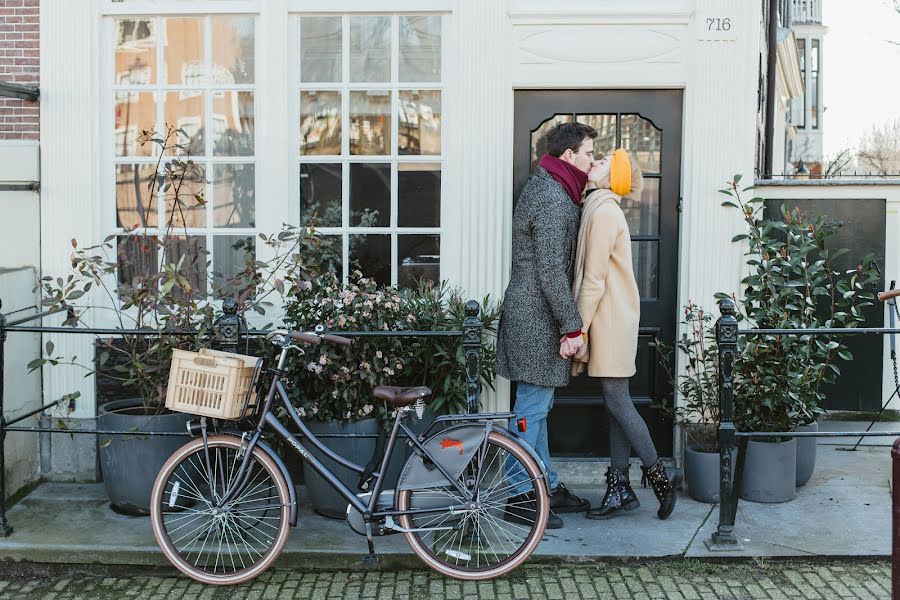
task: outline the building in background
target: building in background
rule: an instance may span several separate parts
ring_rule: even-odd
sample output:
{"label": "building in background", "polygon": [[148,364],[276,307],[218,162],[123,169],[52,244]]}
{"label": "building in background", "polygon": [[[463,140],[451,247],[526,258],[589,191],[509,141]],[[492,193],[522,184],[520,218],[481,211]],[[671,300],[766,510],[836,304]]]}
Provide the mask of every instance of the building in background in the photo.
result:
{"label": "building in background", "polygon": [[823,67],[824,45],[827,28],[822,22],[822,0],[793,0],[792,28],[795,36],[803,89],[801,95],[793,99],[790,114],[790,124],[794,127],[796,132],[793,140],[788,143],[788,159],[793,170],[799,169],[801,164],[807,168],[812,177],[822,175],[824,157],[823,142],[824,119],[823,86]]}

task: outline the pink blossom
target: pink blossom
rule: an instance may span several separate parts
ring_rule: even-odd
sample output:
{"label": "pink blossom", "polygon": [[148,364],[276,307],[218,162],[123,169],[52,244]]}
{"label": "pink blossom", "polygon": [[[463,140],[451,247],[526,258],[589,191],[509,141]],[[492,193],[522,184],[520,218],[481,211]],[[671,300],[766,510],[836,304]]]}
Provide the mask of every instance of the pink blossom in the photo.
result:
{"label": "pink blossom", "polygon": [[380,350],[376,352],[376,357],[380,359],[383,358],[383,355],[381,351]]}

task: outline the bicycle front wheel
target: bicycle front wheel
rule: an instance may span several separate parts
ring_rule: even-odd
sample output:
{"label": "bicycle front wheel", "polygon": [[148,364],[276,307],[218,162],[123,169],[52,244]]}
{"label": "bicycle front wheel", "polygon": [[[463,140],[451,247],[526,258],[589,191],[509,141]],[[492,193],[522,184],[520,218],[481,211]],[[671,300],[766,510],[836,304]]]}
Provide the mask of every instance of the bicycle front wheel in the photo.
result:
{"label": "bicycle front wheel", "polygon": [[[458,480],[466,490],[472,491],[477,488],[477,502],[474,508],[452,512],[405,515],[399,517],[399,522],[404,528],[420,530],[405,533],[406,539],[415,553],[430,567],[446,576],[464,580],[484,580],[504,575],[521,565],[535,550],[541,539],[547,524],[549,509],[549,497],[540,467],[518,441],[492,431],[485,442],[486,447],[478,449]],[[465,500],[449,482],[442,486],[397,492],[397,510],[406,510],[438,505],[462,506]]]}
{"label": "bicycle front wheel", "polygon": [[233,436],[209,436],[206,449],[202,439],[190,441],[174,453],[163,466],[155,482],[151,497],[151,519],[154,535],[165,555],[174,566],[194,580],[209,584],[228,585],[245,582],[262,573],[279,555],[287,539],[289,528],[290,497],[286,483],[277,465],[257,446],[249,457],[246,483],[238,494],[226,503],[221,502],[224,495],[236,482],[239,467],[243,459],[239,457],[241,439]]}

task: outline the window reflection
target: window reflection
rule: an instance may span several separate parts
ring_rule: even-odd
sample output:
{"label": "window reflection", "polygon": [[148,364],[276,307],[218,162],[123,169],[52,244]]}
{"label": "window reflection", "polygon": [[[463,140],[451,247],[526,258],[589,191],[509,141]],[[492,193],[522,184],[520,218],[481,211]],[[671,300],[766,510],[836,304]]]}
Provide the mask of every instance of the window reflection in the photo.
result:
{"label": "window reflection", "polygon": [[350,153],[354,155],[385,155],[390,153],[388,144],[391,132],[390,115],[391,100],[389,91],[377,90],[373,91],[350,91]]}
{"label": "window reflection", "polygon": [[404,90],[399,92],[398,117],[398,135],[399,155],[439,155],[441,151],[441,91],[431,91]]}
{"label": "window reflection", "polygon": [[306,155],[341,155],[341,93],[336,91],[303,91],[301,95],[300,153]]}

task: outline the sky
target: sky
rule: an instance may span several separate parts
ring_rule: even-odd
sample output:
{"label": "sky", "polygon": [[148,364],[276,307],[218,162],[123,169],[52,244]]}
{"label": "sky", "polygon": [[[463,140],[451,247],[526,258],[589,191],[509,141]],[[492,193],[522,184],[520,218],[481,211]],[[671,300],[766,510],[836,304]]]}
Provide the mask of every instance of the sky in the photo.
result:
{"label": "sky", "polygon": [[893,8],[888,0],[823,0],[823,24],[829,28],[823,42],[822,70],[824,114],[824,153],[826,158],[847,147],[855,147],[861,134],[873,125],[900,117],[900,46],[890,44],[887,40],[900,41],[900,15]]}

